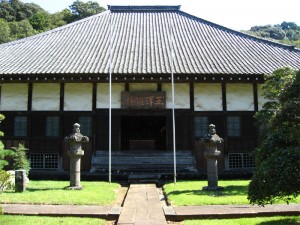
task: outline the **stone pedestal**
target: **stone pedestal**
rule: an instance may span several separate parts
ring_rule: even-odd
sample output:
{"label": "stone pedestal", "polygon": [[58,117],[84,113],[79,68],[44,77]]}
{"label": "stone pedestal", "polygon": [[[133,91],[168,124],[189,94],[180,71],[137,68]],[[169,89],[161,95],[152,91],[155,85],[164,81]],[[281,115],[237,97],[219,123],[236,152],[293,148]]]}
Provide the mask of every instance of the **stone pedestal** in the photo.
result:
{"label": "stone pedestal", "polygon": [[206,156],[207,158],[207,174],[208,186],[204,187],[203,186],[203,190],[211,191],[222,190],[223,190],[223,188],[218,186],[218,164],[217,157],[222,153],[219,151],[215,151],[215,155],[213,156]]}
{"label": "stone pedestal", "polygon": [[221,154],[221,153],[217,148],[218,144],[221,144],[224,140],[221,138],[216,134],[215,125],[211,124],[209,126],[209,133],[202,141],[204,144],[204,155],[207,159],[207,172],[208,186],[204,187],[203,186],[203,190],[211,191],[222,190],[223,188],[218,186],[218,165],[217,160]]}
{"label": "stone pedestal", "polygon": [[81,147],[81,143],[90,141],[89,140],[89,138],[81,134],[79,129],[80,125],[76,122],[73,126],[73,133],[65,138],[65,141],[69,143],[69,149],[67,153],[70,159],[70,185],[67,189],[80,189],[84,188],[80,185],[81,167],[81,158],[84,154],[84,152]]}
{"label": "stone pedestal", "polygon": [[69,189],[82,189],[82,187],[80,183],[81,171],[81,158],[84,154],[84,152],[85,151],[81,150],[76,152],[74,151],[68,151],[68,155],[70,159],[70,185]]}
{"label": "stone pedestal", "polygon": [[15,192],[24,192],[26,189],[26,183],[27,179],[26,178],[26,170],[16,170],[15,173]]}

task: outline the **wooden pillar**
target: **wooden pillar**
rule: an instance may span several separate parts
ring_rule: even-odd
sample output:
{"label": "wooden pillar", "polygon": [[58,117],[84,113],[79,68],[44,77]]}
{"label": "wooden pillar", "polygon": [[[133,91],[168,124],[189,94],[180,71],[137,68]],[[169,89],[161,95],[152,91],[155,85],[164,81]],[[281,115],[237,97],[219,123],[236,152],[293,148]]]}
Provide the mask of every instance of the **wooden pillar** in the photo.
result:
{"label": "wooden pillar", "polygon": [[31,123],[32,117],[31,119],[32,115],[32,95],[33,85],[34,84],[30,83],[28,85],[28,95],[27,112],[28,112],[27,115],[27,142],[26,140],[27,144],[27,146],[30,150],[31,144]]}
{"label": "wooden pillar", "polygon": [[97,129],[97,125],[96,120],[97,122],[97,116],[96,112],[97,108],[96,109],[97,99],[97,83],[93,83],[92,104],[92,147],[93,155],[97,154],[96,153],[96,143]]}

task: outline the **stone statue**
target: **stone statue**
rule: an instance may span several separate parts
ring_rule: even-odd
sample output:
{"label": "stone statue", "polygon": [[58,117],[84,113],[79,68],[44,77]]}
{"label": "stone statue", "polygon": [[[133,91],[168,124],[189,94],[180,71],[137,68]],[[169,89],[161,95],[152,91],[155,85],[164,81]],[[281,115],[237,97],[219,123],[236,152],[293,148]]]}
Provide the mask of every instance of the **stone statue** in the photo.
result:
{"label": "stone statue", "polygon": [[208,186],[204,187],[203,190],[210,190],[208,191],[215,190],[222,190],[223,188],[218,186],[218,171],[217,160],[221,153],[218,149],[217,146],[224,142],[222,138],[219,137],[216,133],[215,125],[210,123],[209,127],[209,131],[207,135],[200,141],[204,143],[204,155],[207,159],[207,172]]}
{"label": "stone statue", "polygon": [[73,151],[75,153],[82,150],[81,147],[81,143],[85,142],[89,142],[89,138],[87,136],[83,136],[80,132],[80,125],[77,123],[76,122],[73,126],[73,130],[72,134],[66,137],[65,137],[64,141],[69,143],[69,151]]}
{"label": "stone statue", "polygon": [[70,185],[69,189],[82,189],[82,187],[80,184],[80,178],[81,168],[80,170],[81,164],[81,158],[84,154],[84,150],[82,150],[81,145],[81,143],[85,142],[89,142],[89,138],[87,136],[83,136],[80,132],[80,125],[76,122],[73,126],[73,133],[68,136],[64,138],[65,142],[69,143],[69,149],[67,153],[70,159]]}

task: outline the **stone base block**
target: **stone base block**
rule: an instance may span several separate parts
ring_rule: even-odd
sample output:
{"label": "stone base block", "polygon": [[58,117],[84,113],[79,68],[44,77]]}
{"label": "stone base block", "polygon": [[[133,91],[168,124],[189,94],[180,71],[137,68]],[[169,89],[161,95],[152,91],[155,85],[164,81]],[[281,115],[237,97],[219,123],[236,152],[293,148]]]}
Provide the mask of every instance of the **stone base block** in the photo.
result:
{"label": "stone base block", "polygon": [[71,190],[81,190],[85,187],[81,186],[69,186],[64,189]]}
{"label": "stone base block", "polygon": [[202,190],[207,191],[220,191],[224,190],[224,187],[218,186],[206,186],[202,188]]}

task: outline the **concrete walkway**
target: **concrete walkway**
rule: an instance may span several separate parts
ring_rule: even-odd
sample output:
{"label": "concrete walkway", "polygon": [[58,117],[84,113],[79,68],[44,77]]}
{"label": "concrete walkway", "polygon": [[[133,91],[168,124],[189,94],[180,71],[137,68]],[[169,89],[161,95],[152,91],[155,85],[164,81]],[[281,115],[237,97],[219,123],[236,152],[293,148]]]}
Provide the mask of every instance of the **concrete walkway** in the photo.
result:
{"label": "concrete walkway", "polygon": [[300,215],[300,204],[292,204],[268,205],[263,207],[248,205],[222,205],[200,206],[188,206],[172,207],[164,205],[160,200],[158,189],[157,189],[155,184],[131,184],[126,196],[123,207],[117,206],[110,207],[102,206],[85,206],[63,205],[39,205],[17,204],[2,204],[3,213],[6,214],[15,215],[19,214],[24,215],[63,216],[95,217],[110,220],[117,220],[117,225],[140,225],[167,225],[167,220],[174,221],[181,221],[185,219],[218,218],[229,218],[252,217],[264,216],[285,215]]}
{"label": "concrete walkway", "polygon": [[162,207],[157,189],[155,184],[131,184],[126,197],[123,207],[122,211],[118,220],[118,225],[132,224],[133,225],[166,225],[167,223]]}

